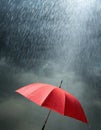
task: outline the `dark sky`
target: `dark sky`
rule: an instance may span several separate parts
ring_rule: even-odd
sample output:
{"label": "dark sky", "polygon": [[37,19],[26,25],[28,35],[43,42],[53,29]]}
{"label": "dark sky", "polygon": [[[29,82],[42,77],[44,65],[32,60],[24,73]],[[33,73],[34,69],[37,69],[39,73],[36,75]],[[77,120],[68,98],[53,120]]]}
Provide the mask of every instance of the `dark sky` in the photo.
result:
{"label": "dark sky", "polygon": [[51,130],[59,130],[63,129],[78,130],[92,130],[101,129],[101,62],[101,4],[100,0],[57,0],[59,1],[54,0],[48,1],[50,0],[0,0],[0,130],[40,130],[47,114],[48,110],[40,107],[29,101],[23,97],[14,92],[15,90],[25,85],[29,84],[33,82],[40,82],[49,83],[58,86],[63,78],[62,87],[71,93],[78,98],[82,105],[88,118],[90,126],[86,125],[81,122],[71,118],[62,116],[56,113],[52,112],[46,127],[46,129]]}

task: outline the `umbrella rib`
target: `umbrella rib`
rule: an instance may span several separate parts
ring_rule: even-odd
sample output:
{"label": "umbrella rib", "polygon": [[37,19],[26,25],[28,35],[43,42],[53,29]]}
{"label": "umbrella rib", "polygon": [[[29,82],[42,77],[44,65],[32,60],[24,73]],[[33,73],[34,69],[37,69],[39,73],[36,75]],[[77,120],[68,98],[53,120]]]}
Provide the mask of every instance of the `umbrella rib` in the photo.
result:
{"label": "umbrella rib", "polygon": [[[43,84],[43,86],[31,92],[28,96],[34,94],[32,93],[40,90],[38,89],[41,89],[47,86],[48,85],[50,84],[46,84],[41,83],[39,84]],[[50,86],[51,86],[52,85],[50,85]]]}
{"label": "umbrella rib", "polygon": [[[62,113],[58,111],[57,111],[53,108],[52,110],[57,112],[63,115],[66,113],[64,113],[65,111],[65,107],[64,109],[65,105],[65,98],[66,100],[65,96],[66,98],[65,93],[64,91],[64,104],[62,105],[61,103],[62,111],[63,109]],[[42,102],[41,106],[45,107],[47,106],[44,106],[44,104],[51,94],[51,93],[57,89],[60,89],[58,88],[54,88],[48,95],[44,101]],[[54,105],[55,107],[55,104]]]}
{"label": "umbrella rib", "polygon": [[42,107],[43,105],[49,96],[55,88],[51,90],[47,95],[45,99],[44,101],[43,99],[43,102],[41,104]]}
{"label": "umbrella rib", "polygon": [[[53,89],[49,91],[49,92],[45,97],[40,105],[41,106],[44,102],[46,99],[48,95],[49,97],[49,95]],[[33,92],[39,91],[39,89],[41,89],[45,87],[44,85],[43,87],[36,90],[30,93],[31,94],[27,96],[30,98],[33,94]]]}

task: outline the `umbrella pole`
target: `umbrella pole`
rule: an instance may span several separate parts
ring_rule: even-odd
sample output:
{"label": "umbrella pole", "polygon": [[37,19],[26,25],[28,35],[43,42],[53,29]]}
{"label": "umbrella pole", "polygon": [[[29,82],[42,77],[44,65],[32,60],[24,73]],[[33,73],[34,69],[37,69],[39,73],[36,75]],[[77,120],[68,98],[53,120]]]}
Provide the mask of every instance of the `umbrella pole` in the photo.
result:
{"label": "umbrella pole", "polygon": [[[48,114],[43,125],[42,130],[44,130],[46,124],[48,120],[49,116],[51,112],[51,110],[49,110]],[[59,86],[60,89],[63,81],[63,80],[61,80],[61,82]]]}
{"label": "umbrella pole", "polygon": [[45,121],[43,125],[42,130],[44,130],[46,124],[48,120],[49,116],[51,112],[51,109],[48,113],[48,114]]}

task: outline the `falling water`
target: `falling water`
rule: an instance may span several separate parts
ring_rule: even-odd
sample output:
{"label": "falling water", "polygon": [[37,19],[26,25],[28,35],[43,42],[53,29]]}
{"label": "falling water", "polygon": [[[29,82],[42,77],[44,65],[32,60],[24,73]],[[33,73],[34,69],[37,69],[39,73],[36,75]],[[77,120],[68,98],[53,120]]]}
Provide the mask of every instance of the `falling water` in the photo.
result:
{"label": "falling water", "polygon": [[[92,126],[91,129],[95,130],[96,128],[101,129],[100,121],[101,119],[101,112],[99,111],[101,108],[101,95],[100,97],[101,86],[100,88],[101,82],[100,78],[101,76],[101,50],[100,39],[101,30],[100,28],[101,24],[100,20],[101,12],[101,4],[100,0],[50,0],[52,1],[46,0],[0,0],[0,12],[1,10],[0,19],[0,66],[1,88],[0,92],[3,97],[9,95],[14,92],[14,90],[20,86],[27,84],[31,82],[44,82],[51,83],[58,86],[62,78],[64,80],[63,84],[63,88],[69,91],[75,95],[82,102],[84,107]],[[17,116],[14,112],[10,115],[6,108],[6,107],[10,102],[12,109],[18,113],[26,112],[27,107],[22,110],[22,106],[17,105],[18,112],[14,106],[20,101],[17,98],[13,99],[10,95],[8,99],[3,99],[3,102],[1,104],[1,108],[2,122],[4,123],[6,119],[9,125],[7,114],[11,120],[20,118],[20,115]],[[64,129],[68,128],[77,130],[81,129],[84,130],[89,128],[75,122],[73,126],[70,119],[65,123],[65,119],[61,117],[53,117],[56,122],[60,121],[64,124],[56,126],[51,119],[51,123],[55,126],[53,129]],[[27,125],[28,119],[25,119],[26,125],[24,123],[23,119],[25,113],[21,116],[21,121],[23,125],[20,126],[20,121],[18,127],[13,121],[15,129],[25,129],[32,130],[34,126],[33,125],[33,117],[30,118],[30,122],[31,126]],[[35,128],[38,129],[39,124],[35,121],[36,124]],[[28,117],[32,116],[28,113],[27,113]],[[37,117],[34,112],[33,116]],[[3,129],[7,128],[2,125]],[[13,130],[13,126],[9,129]],[[39,108],[34,108],[36,109],[40,111]],[[24,103],[22,100],[21,102],[23,105]],[[32,111],[32,109],[28,108]],[[26,128],[23,126],[24,124]]]}

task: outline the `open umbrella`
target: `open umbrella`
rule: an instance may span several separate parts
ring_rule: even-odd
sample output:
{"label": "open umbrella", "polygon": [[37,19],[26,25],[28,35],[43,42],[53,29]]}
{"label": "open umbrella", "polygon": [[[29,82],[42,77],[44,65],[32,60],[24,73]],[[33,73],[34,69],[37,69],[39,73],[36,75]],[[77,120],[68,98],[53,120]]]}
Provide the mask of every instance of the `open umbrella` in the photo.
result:
{"label": "open umbrella", "polygon": [[[15,91],[17,92],[33,102],[34,102],[39,105],[45,107],[49,109],[57,112],[65,116],[68,116],[76,119],[81,121],[85,123],[88,123],[86,116],[82,107],[79,101],[71,94],[61,88],[62,80],[61,83],[59,87],[54,86],[49,84],[40,83],[36,83],[30,84],[21,88]],[[43,126],[42,130],[43,130],[48,119],[50,112],[50,110]]]}

